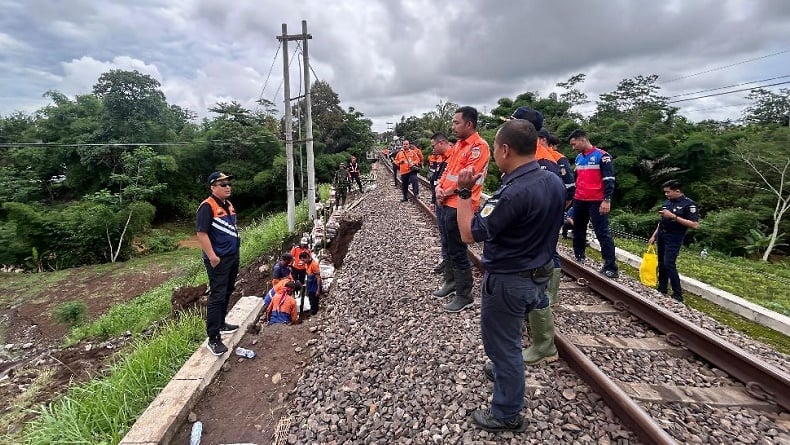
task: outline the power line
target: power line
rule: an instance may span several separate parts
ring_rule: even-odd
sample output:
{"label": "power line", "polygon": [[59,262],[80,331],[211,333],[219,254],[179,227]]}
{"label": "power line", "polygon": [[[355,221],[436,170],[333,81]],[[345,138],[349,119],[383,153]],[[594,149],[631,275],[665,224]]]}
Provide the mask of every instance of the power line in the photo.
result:
{"label": "power line", "polygon": [[276,51],[271,65],[262,89],[257,102],[256,111],[257,111],[260,104],[263,99],[266,88],[271,75],[279,53],[280,49],[282,46],[282,42],[280,42]]}
{"label": "power line", "polygon": [[724,89],[736,87],[750,84],[764,82],[790,77],[790,75],[785,75],[783,76],[779,76],[767,79],[746,82],[720,87],[703,90],[675,95],[667,97],[668,99],[685,96],[697,94]]}
{"label": "power line", "polygon": [[[288,65],[289,70],[296,56],[297,51],[300,49],[301,45],[299,41],[296,42],[296,48],[295,46],[294,52],[291,56]],[[272,102],[275,103],[275,101],[279,92],[279,91],[283,84],[284,80],[284,78],[283,78],[274,94],[274,96]],[[290,97],[285,99],[290,100]]]}
{"label": "power line", "polygon": [[744,107],[748,105],[750,105],[750,103],[741,103],[739,104],[722,106],[712,107],[697,109],[685,109],[682,111],[686,112],[707,111],[720,109],[727,108],[740,107]]}
{"label": "power line", "polygon": [[786,84],[790,83],[790,81],[785,81],[772,84],[765,85],[761,85],[753,87],[741,89],[725,92],[712,94],[690,98],[684,99],[680,99],[673,101],[668,101],[667,104],[677,103],[687,101],[696,100],[704,98],[717,96],[731,94],[739,92],[754,90],[755,89],[768,87]]}
{"label": "power line", "polygon": [[283,141],[282,139],[272,136],[260,136],[255,138],[235,139],[229,140],[225,139],[203,140],[198,140],[182,142],[162,142],[158,143],[144,142],[116,143],[68,143],[46,142],[0,143],[0,147],[7,148],[30,147],[72,148],[81,147],[118,147],[141,146],[188,146],[196,144],[205,144],[209,143],[220,144],[237,144],[240,142],[258,142],[261,140],[272,140]]}
{"label": "power line", "polygon": [[664,84],[665,84],[692,77],[720,70],[759,60],[783,54],[790,52],[790,48],[782,51],[751,59],[746,60],[738,62],[732,64],[710,69],[696,73],[683,76],[673,79],[662,82]]}

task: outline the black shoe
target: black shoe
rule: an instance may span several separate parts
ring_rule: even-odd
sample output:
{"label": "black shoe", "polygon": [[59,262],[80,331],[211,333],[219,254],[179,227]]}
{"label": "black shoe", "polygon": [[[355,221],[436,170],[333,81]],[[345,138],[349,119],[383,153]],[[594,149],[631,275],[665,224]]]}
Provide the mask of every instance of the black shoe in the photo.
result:
{"label": "black shoe", "polygon": [[400,202],[407,202],[408,200],[408,198],[403,198],[405,199],[400,200]]}
{"label": "black shoe", "polygon": [[483,369],[486,379],[492,382],[494,382],[495,378],[494,377],[493,367],[493,363],[489,361],[490,362],[486,362]]}
{"label": "black shoe", "polygon": [[216,338],[212,339],[210,338],[207,343],[207,347],[210,352],[218,357],[228,351],[228,349],[222,342],[220,338]]}
{"label": "black shoe", "polygon": [[489,409],[484,410],[477,410],[472,413],[472,420],[481,428],[492,433],[509,431],[514,432],[522,432],[526,429],[523,417],[519,415],[507,420],[501,420],[494,417]]}
{"label": "black shoe", "polygon": [[222,327],[219,330],[221,334],[227,334],[236,332],[240,326],[227,323],[223,323]]}
{"label": "black shoe", "polygon": [[603,275],[611,279],[617,279],[619,275],[618,270],[606,269],[601,272]]}
{"label": "black shoe", "polygon": [[467,298],[462,298],[456,294],[452,301],[444,306],[444,311],[451,313],[457,313],[462,311],[473,306],[473,300],[471,297]]}

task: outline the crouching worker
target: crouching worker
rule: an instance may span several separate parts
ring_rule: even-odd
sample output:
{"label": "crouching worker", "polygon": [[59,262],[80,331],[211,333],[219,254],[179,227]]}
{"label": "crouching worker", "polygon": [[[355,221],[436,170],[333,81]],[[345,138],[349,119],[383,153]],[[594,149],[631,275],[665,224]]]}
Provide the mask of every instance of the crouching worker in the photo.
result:
{"label": "crouching worker", "polygon": [[278,290],[275,286],[275,294],[270,303],[266,309],[265,319],[271,324],[282,323],[286,324],[298,322],[298,312],[295,300],[293,296],[296,287],[296,283],[292,281],[288,281]]}
{"label": "crouching worker", "polygon": [[[319,264],[313,259],[309,252],[302,252],[300,255],[301,262],[305,265],[306,275],[305,288],[310,304],[310,311],[312,315],[317,314],[319,307],[319,298],[322,287]],[[300,313],[304,305],[300,305]]]}

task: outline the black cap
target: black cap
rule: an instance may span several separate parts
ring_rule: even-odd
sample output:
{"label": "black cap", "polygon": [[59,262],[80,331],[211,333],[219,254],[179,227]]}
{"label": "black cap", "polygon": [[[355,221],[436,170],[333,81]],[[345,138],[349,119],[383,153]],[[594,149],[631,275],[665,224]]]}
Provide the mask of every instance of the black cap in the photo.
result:
{"label": "black cap", "polygon": [[233,179],[235,177],[232,175],[227,175],[224,173],[217,171],[209,175],[208,179],[209,185],[213,185],[216,181],[228,179],[227,180]]}
{"label": "black cap", "polygon": [[529,107],[523,106],[516,109],[511,116],[511,119],[521,119],[526,120],[531,122],[535,128],[538,132],[542,127],[543,121],[543,116],[540,112],[533,109]]}
{"label": "black cap", "polygon": [[545,128],[541,128],[538,132],[538,137],[540,138],[544,138],[548,139],[550,136],[550,132],[544,127]]}

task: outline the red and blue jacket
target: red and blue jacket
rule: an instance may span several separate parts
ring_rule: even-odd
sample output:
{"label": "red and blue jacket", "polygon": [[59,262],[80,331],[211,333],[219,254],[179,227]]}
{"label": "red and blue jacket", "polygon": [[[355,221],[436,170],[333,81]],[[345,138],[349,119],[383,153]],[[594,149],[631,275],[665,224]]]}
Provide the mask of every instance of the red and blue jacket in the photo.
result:
{"label": "red and blue jacket", "polygon": [[612,159],[611,155],[605,151],[593,146],[590,150],[578,154],[575,161],[576,167],[576,187],[574,199],[581,201],[596,201],[611,200],[615,187],[615,178]]}

